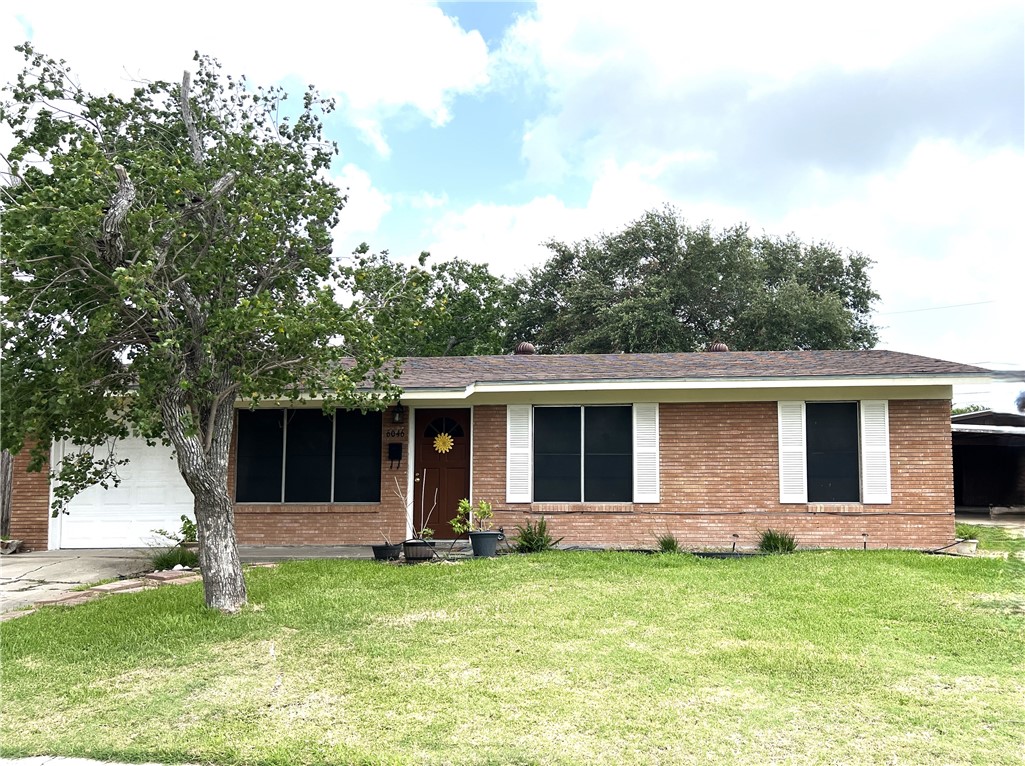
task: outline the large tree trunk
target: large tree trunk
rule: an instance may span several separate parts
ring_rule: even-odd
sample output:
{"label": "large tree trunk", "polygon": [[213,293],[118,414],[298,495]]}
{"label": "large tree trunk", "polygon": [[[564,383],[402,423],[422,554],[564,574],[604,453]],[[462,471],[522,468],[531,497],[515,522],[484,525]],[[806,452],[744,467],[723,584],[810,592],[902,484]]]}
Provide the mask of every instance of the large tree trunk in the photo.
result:
{"label": "large tree trunk", "polygon": [[231,613],[236,611],[247,603],[247,593],[237,546],[234,524],[233,506],[228,495],[226,481],[219,486],[195,496],[195,513],[197,522],[199,546],[199,557],[207,606]]}
{"label": "large tree trunk", "polygon": [[207,606],[228,613],[235,613],[247,603],[247,594],[235,535],[233,506],[227,490],[227,470],[234,415],[231,403],[224,403],[209,421],[211,430],[209,442],[204,441],[200,435],[185,428],[189,412],[180,393],[174,389],[161,405],[163,423],[177,454],[179,470],[193,494],[199,545],[199,557]]}
{"label": "large tree trunk", "polygon": [[12,457],[6,449],[0,452],[0,536],[6,538],[10,533],[11,499],[13,476],[13,462]]}

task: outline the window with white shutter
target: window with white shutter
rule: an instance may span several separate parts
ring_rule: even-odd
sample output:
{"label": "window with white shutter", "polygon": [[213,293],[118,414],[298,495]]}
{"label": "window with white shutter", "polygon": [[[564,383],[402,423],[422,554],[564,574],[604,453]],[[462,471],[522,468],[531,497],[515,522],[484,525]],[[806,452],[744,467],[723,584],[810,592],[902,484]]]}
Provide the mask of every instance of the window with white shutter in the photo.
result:
{"label": "window with white shutter", "polygon": [[660,503],[659,470],[659,405],[655,403],[638,403],[633,405],[633,502],[638,503]]}
{"label": "window with white shutter", "polygon": [[888,404],[887,400],[862,400],[860,410],[861,428],[862,502],[868,504],[887,504],[892,503],[890,475]]}
{"label": "window with white shutter", "polygon": [[863,400],[859,402],[778,402],[780,494],[780,503],[831,502],[859,502],[867,504],[888,504],[892,502],[889,445],[888,401],[884,400]]}
{"label": "window with white shutter", "polygon": [[800,401],[779,401],[778,406],[779,481],[781,503],[807,503],[807,491],[805,415],[805,403]]}
{"label": "window with white shutter", "polygon": [[658,404],[646,403],[634,405],[553,406],[507,405],[507,477],[506,498],[509,503],[547,502],[659,502],[659,437]]}
{"label": "window with white shutter", "polygon": [[507,480],[506,503],[531,503],[532,477],[532,405],[507,405],[507,459],[506,474]]}

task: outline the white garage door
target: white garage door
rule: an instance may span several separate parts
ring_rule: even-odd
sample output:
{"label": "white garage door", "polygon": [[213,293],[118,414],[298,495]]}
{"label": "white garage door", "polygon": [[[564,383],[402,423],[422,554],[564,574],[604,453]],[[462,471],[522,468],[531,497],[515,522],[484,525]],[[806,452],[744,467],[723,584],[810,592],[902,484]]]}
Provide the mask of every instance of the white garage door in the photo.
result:
{"label": "white garage door", "polygon": [[[119,459],[127,458],[129,463],[118,467],[121,484],[107,489],[97,486],[89,487],[70,501],[67,514],[62,514],[52,527],[51,547],[80,548],[145,547],[171,543],[153,533],[156,528],[176,532],[180,529],[182,514],[193,517],[193,496],[179,473],[170,448],[160,445],[147,447],[145,440],[132,438],[117,442],[116,453]],[[65,446],[57,444],[55,458],[59,458]]]}

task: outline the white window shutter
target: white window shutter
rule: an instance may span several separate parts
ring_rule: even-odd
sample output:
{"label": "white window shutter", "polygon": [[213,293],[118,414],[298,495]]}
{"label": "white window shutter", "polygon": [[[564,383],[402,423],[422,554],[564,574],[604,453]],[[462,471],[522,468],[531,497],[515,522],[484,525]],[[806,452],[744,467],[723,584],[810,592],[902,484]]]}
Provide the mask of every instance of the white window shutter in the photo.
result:
{"label": "white window shutter", "polygon": [[805,403],[801,401],[779,401],[778,408],[779,481],[781,503],[807,503],[806,413]]}
{"label": "white window shutter", "polygon": [[862,475],[862,502],[866,504],[888,504],[892,502],[891,491],[889,440],[888,400],[862,400],[860,404],[860,424]]}
{"label": "white window shutter", "polygon": [[660,503],[659,472],[659,403],[635,403],[633,407],[633,502],[638,503]]}
{"label": "white window shutter", "polygon": [[507,480],[506,503],[528,503],[532,501],[532,405],[507,405],[507,455],[506,476]]}

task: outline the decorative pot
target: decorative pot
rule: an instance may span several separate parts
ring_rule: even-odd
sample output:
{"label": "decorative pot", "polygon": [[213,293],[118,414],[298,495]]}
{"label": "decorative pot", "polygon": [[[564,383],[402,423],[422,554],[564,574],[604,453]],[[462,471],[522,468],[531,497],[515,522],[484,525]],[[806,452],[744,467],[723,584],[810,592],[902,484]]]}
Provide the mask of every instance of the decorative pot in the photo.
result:
{"label": "decorative pot", "polygon": [[179,543],[179,546],[185,550],[193,551],[194,552],[198,552],[199,545],[198,541],[183,541]]}
{"label": "decorative pot", "polygon": [[413,562],[428,561],[432,559],[434,555],[434,541],[419,539],[411,539],[403,542],[403,551],[406,561]]}
{"label": "decorative pot", "polygon": [[386,561],[391,561],[398,560],[402,552],[402,546],[398,544],[380,544],[371,546],[375,560]]}
{"label": "decorative pot", "polygon": [[504,538],[504,534],[499,531],[473,531],[469,533],[472,550],[475,557],[495,557],[497,554],[497,543]]}

